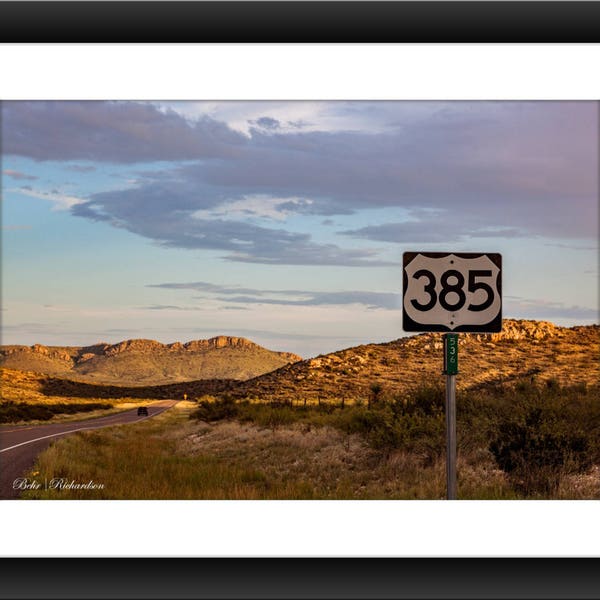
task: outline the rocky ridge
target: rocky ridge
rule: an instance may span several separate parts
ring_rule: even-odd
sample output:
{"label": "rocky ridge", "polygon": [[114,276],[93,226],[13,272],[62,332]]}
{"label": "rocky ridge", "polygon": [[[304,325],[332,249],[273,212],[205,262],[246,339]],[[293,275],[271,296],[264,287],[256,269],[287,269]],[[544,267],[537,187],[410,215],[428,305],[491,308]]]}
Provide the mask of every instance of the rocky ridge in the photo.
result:
{"label": "rocky ridge", "polygon": [[112,383],[130,385],[142,384],[151,385],[198,379],[246,379],[270,371],[288,363],[303,360],[300,356],[291,353],[268,350],[243,337],[217,336],[209,339],[165,344],[149,339],[132,339],[113,344],[101,342],[90,346],[80,347],[60,347],[37,344],[30,346],[0,346],[0,366],[99,383]]}
{"label": "rocky ridge", "polygon": [[[248,381],[237,383],[230,393],[235,397],[258,397],[280,401],[285,399],[308,400],[339,398],[365,399],[369,396],[371,384],[379,383],[387,394],[400,393],[414,389],[426,383],[443,385],[443,341],[441,333],[425,333],[384,343],[362,345],[288,365]],[[459,334],[459,365],[458,388],[471,387],[488,383],[508,382],[526,378],[555,379],[562,384],[584,383],[596,386],[600,381],[600,326],[560,327],[548,322],[506,319],[502,331],[496,334]]]}
{"label": "rocky ridge", "polygon": [[[228,394],[236,398],[256,398],[268,401],[332,401],[368,398],[372,384],[381,385],[386,395],[409,392],[425,384],[443,385],[442,333],[424,333],[380,344],[366,344],[295,362],[288,361],[286,353],[281,353],[285,362],[254,376],[240,377],[204,377],[170,378],[161,385],[151,383],[135,392],[129,390],[126,395],[163,398],[180,397],[185,393],[191,398],[209,394]],[[522,380],[557,381],[562,385],[583,384],[597,388],[600,381],[600,325],[560,327],[548,322],[506,319],[501,332],[496,334],[459,334],[459,374],[456,382],[459,389],[499,383],[515,383]],[[106,349],[118,347],[120,351],[100,359],[114,362],[124,357],[126,367],[131,368],[131,357],[138,357],[144,369],[173,368],[181,357],[187,365],[192,357],[203,353],[185,352],[175,344],[163,345],[151,340],[134,340],[111,346],[101,344],[80,349],[79,361],[95,363],[91,358],[83,360],[87,353],[98,359],[97,353],[104,353]],[[203,348],[208,346],[237,352],[236,360],[241,361],[246,350],[253,359],[266,350],[243,338],[227,338],[223,337],[180,345]],[[63,379],[44,384],[46,388],[69,389],[75,395],[85,393],[74,383]],[[101,391],[97,385],[90,385],[91,394],[98,397],[119,393],[119,388]],[[117,386],[128,386],[127,379],[117,374],[112,382]],[[90,384],[108,383],[103,379],[78,377]],[[215,360],[215,354],[206,354],[207,364]],[[157,363],[157,356],[168,357],[167,361]],[[224,361],[230,363],[233,355],[225,354]],[[69,353],[75,349],[62,348],[56,351]],[[39,347],[40,355],[46,356],[44,347]],[[42,373],[41,369],[22,369]],[[207,366],[201,374],[211,372]],[[48,355],[57,349],[48,348]],[[60,375],[73,380],[72,375]]]}

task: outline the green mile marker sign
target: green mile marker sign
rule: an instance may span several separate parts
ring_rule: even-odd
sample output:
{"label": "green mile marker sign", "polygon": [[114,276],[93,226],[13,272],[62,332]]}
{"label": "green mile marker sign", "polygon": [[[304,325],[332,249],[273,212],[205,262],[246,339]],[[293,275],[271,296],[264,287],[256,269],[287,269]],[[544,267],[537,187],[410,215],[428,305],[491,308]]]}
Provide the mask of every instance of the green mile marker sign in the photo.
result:
{"label": "green mile marker sign", "polygon": [[454,375],[458,373],[458,334],[449,333],[444,335],[444,373],[447,375]]}

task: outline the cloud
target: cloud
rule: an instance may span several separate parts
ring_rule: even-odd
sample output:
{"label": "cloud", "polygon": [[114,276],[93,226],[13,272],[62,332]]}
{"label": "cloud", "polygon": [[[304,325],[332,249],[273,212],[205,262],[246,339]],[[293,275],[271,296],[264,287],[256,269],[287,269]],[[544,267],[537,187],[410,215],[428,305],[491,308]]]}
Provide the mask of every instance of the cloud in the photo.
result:
{"label": "cloud", "polygon": [[291,306],[333,306],[357,304],[361,304],[371,308],[379,308],[389,310],[398,310],[401,306],[401,293],[362,291],[351,291],[329,292],[298,290],[281,290],[246,288],[239,286],[218,285],[200,281],[187,283],[167,283],[147,285],[154,288],[189,290],[207,293],[215,296],[219,300],[226,302],[245,305],[254,304],[280,305]]}
{"label": "cloud", "polygon": [[281,126],[280,122],[276,119],[269,117],[262,117],[255,120],[250,120],[249,123],[260,128],[268,130],[275,130],[280,128]]}
{"label": "cloud", "polygon": [[97,168],[92,165],[80,165],[74,164],[76,165],[69,165],[65,168],[70,171],[82,173],[95,172]]}
{"label": "cloud", "polygon": [[290,127],[298,129],[301,129],[309,127],[314,126],[314,123],[300,119],[301,120],[292,121],[288,121],[287,124]]}
{"label": "cloud", "polygon": [[389,242],[405,244],[410,243],[454,243],[462,241],[466,238],[495,237],[503,238],[524,237],[529,235],[527,231],[516,227],[506,227],[490,228],[482,227],[476,223],[469,223],[469,220],[455,215],[448,215],[444,218],[437,217],[431,218],[423,217],[422,220],[397,223],[389,223],[381,225],[369,226],[353,230],[348,230],[337,232],[341,235],[383,242]]}
{"label": "cloud", "polygon": [[2,171],[3,174],[12,178],[16,180],[27,180],[32,181],[38,179],[38,177],[30,175],[14,170],[6,169]]}
{"label": "cloud", "polygon": [[[41,160],[91,160],[118,163],[171,161],[158,172],[141,171],[134,186],[91,195],[85,202],[74,203],[71,209],[75,216],[111,223],[168,247],[223,251],[226,261],[281,264],[364,266],[390,264],[380,259],[381,248],[343,247],[351,238],[384,243],[446,243],[476,237],[552,236],[572,240],[598,237],[598,107],[592,102],[465,102],[319,103],[329,118],[344,124],[345,129],[328,129],[289,127],[289,123],[303,120],[302,103],[279,103],[274,111],[252,105],[254,126],[245,134],[210,116],[185,117],[167,108],[139,102],[9,102],[4,104],[4,152]],[[339,243],[320,243],[310,231],[287,230],[284,224],[294,216],[330,218],[343,215],[365,220],[340,232]],[[406,222],[396,217],[401,212],[411,215]],[[294,109],[299,117],[279,116]],[[239,112],[240,103],[223,108]],[[271,228],[272,220],[282,224],[280,228]]]}
{"label": "cloud", "polygon": [[585,246],[569,244],[557,243],[546,243],[545,246],[562,248],[563,249],[575,250],[598,251],[598,246]]}
{"label": "cloud", "polygon": [[[378,292],[359,290],[351,290],[331,292],[289,289],[285,290],[250,288],[241,286],[216,284],[202,281],[195,282],[150,284],[146,287],[179,290],[190,290],[203,293],[214,299],[234,305],[239,304],[246,308],[253,305],[294,306],[321,307],[325,306],[362,305],[368,308],[387,310],[402,310],[402,293],[400,289],[396,292]],[[505,317],[556,320],[573,320],[581,322],[598,322],[599,313],[597,309],[538,299],[531,299],[513,295],[504,295],[503,312]],[[206,300],[205,296],[197,299]]]}
{"label": "cloud", "polygon": [[31,186],[23,186],[15,191],[28,196],[48,201],[52,203],[52,210],[68,210],[84,202],[83,199],[70,195],[61,193],[57,190],[53,190],[50,192],[32,189]]}
{"label": "cloud", "polygon": [[598,309],[566,304],[562,302],[549,301],[537,299],[528,299],[517,296],[506,296],[503,308],[503,314],[507,317],[548,320],[567,319],[582,321],[600,322]]}
{"label": "cloud", "polygon": [[371,308],[381,308],[389,310],[398,310],[401,306],[400,294],[353,291],[345,291],[341,292],[305,292],[306,297],[299,300],[264,298],[264,297],[236,296],[229,296],[218,298],[228,302],[246,304],[264,304],[294,306],[333,306],[338,305],[361,304]]}
{"label": "cloud", "polygon": [[228,261],[264,264],[360,266],[383,266],[391,263],[378,259],[376,250],[366,249],[344,249],[334,244],[321,244],[313,242],[310,234],[263,227],[252,223],[218,218],[198,218],[198,211],[189,211],[189,204],[195,198],[186,195],[166,194],[172,200],[166,205],[152,191],[146,196],[132,192],[128,195],[129,201],[123,201],[122,195],[111,192],[94,195],[90,201],[73,206],[71,214],[99,221],[106,221],[144,237],[152,239],[163,247],[224,251],[222,258]]}
{"label": "cloud", "polygon": [[145,287],[155,288],[172,289],[179,289],[199,291],[203,292],[233,294],[239,293],[256,294],[264,292],[251,288],[245,288],[238,286],[226,286],[199,281],[197,282],[149,284]]}
{"label": "cloud", "polygon": [[210,209],[202,209],[191,214],[195,218],[220,218],[232,220],[251,217],[268,219],[278,221],[283,221],[301,205],[308,205],[312,204],[312,200],[308,199],[294,198],[275,198],[259,195],[255,196],[247,196],[237,200],[230,201],[226,201]]}
{"label": "cloud", "polygon": [[153,305],[140,307],[140,309],[145,310],[166,310],[187,311],[198,311],[205,310],[201,307],[185,307],[174,305],[158,305]]}
{"label": "cloud", "polygon": [[206,117],[191,122],[172,110],[162,110],[150,104],[136,102],[8,101],[2,103],[3,133],[3,154],[29,157],[35,160],[85,160],[116,163],[129,163],[166,160],[171,161],[235,155],[236,146],[243,144],[246,138],[241,133],[233,131],[225,124]]}

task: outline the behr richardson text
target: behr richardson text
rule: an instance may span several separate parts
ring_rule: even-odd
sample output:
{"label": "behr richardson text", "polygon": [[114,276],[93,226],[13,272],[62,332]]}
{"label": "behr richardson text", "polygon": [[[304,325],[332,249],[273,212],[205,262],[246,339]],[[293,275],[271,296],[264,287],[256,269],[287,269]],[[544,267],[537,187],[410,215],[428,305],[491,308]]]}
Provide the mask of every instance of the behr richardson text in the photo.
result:
{"label": "behr richardson text", "polygon": [[54,478],[49,481],[45,481],[43,484],[35,479],[25,478],[16,478],[13,483],[13,490],[40,490],[38,489],[66,490],[81,489],[86,490],[103,490],[105,486],[101,483],[97,483],[92,480],[82,483],[64,478]]}

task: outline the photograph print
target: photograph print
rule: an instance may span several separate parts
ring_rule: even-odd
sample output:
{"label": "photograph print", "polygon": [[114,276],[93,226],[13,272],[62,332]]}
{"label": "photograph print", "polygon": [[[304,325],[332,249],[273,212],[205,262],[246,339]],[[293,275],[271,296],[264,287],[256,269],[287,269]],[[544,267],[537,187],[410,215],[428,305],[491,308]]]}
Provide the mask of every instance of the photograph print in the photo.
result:
{"label": "photograph print", "polygon": [[260,500],[600,499],[600,330],[598,309],[599,159],[599,104],[589,101],[6,101],[1,103],[2,284],[0,367],[0,499]]}

